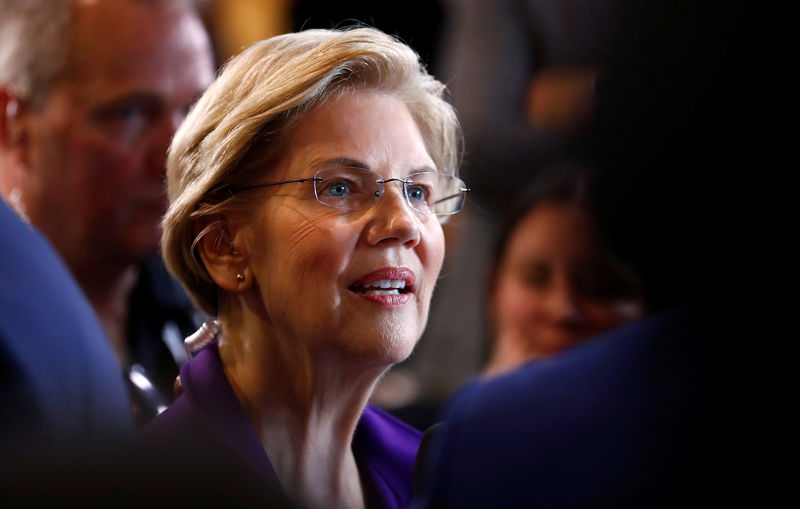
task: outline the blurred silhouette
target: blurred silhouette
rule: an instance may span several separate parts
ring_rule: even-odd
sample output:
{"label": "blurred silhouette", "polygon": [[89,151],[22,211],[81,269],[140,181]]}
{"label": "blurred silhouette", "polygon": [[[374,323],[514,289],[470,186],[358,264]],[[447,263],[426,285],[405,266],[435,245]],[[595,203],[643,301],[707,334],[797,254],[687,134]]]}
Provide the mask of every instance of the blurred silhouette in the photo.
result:
{"label": "blurred silhouette", "polygon": [[719,216],[737,210],[723,200],[729,197],[719,178],[721,171],[730,179],[732,169],[753,168],[764,147],[757,144],[748,103],[756,76],[742,75],[740,66],[758,54],[748,34],[749,13],[738,4],[710,5],[704,3],[655,1],[627,6],[623,35],[597,87],[596,120],[580,148],[601,168],[591,207],[602,237],[616,257],[642,275],[642,293],[651,316],[582,344],[546,362],[534,362],[509,375],[465,388],[451,402],[445,431],[437,445],[420,505],[426,507],[668,507],[679,505],[702,506],[741,497],[754,469],[743,453],[761,434],[740,427],[740,417],[755,410],[740,388],[739,362],[728,364],[729,353],[739,351],[737,330],[746,322],[735,314],[738,281],[730,276],[725,260],[740,260],[732,222]]}
{"label": "blurred silhouette", "polygon": [[61,260],[40,234],[22,222],[0,199],[0,231],[5,240],[0,246],[0,400],[4,412],[0,424],[0,504],[27,505],[53,504],[81,500],[89,503],[96,488],[92,482],[102,480],[101,470],[92,466],[93,455],[118,447],[132,430],[132,422],[124,387],[112,353],[91,308]]}
{"label": "blurred silhouette", "polygon": [[431,313],[429,326],[417,352],[406,366],[420,378],[421,399],[439,402],[459,384],[479,371],[484,358],[483,346],[489,330],[485,318],[484,287],[480,284],[487,279],[492,258],[492,240],[509,205],[509,200],[544,168],[562,159],[569,145],[580,137],[595,116],[595,84],[605,70],[620,32],[622,0],[585,1],[517,0],[455,0],[442,2],[445,15],[441,43],[437,53],[437,73],[448,86],[463,128],[466,146],[463,170],[473,190],[464,214],[449,228],[448,255]]}

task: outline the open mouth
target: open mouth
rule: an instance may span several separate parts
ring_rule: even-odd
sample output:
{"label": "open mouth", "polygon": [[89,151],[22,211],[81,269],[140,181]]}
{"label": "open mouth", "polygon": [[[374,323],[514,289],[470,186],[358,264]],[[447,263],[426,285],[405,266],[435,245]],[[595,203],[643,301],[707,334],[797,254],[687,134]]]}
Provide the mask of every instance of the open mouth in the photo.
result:
{"label": "open mouth", "polygon": [[[394,295],[396,300],[407,294],[413,294],[415,290],[414,286],[416,279],[414,272],[408,268],[400,267],[386,267],[365,275],[349,286],[349,290],[359,295],[376,299],[391,299]],[[408,297],[404,297],[401,301],[406,302]]]}
{"label": "open mouth", "polygon": [[383,295],[395,295],[409,293],[411,292],[411,288],[407,286],[405,280],[389,279],[381,279],[379,280],[351,285],[349,289],[354,292],[360,294]]}

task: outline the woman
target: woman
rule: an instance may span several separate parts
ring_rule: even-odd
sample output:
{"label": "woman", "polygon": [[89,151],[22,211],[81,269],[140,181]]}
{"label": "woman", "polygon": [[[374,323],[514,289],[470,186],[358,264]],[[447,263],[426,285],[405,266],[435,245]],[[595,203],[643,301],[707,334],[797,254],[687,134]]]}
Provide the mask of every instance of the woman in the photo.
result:
{"label": "woman", "polygon": [[645,308],[639,280],[630,269],[615,259],[600,239],[590,211],[593,176],[575,163],[565,163],[544,174],[521,194],[498,238],[489,293],[489,305],[493,341],[486,374],[495,375],[509,371],[529,360],[554,354],[594,335],[612,329],[641,317]]}
{"label": "woman", "polygon": [[213,449],[220,473],[242,472],[266,483],[274,480],[292,501],[311,507],[398,507],[408,504],[419,433],[367,404],[374,385],[386,370],[409,355],[425,327],[431,295],[445,254],[441,220],[461,209],[467,189],[457,176],[459,128],[452,108],[441,98],[445,87],[425,72],[413,50],[375,29],[361,28],[345,31],[314,30],[279,36],[257,43],[232,60],[192,110],[171,144],[167,175],[170,206],[164,220],[163,249],[167,265],[204,311],[219,318],[221,334],[181,370],[182,396],[146,431],[146,435],[203,444],[193,460],[206,461],[205,449]]}

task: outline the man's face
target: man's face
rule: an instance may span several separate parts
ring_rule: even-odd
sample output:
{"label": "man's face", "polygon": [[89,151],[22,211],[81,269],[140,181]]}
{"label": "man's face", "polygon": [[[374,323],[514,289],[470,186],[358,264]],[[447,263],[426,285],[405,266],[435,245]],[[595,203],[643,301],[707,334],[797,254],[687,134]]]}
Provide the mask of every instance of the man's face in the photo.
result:
{"label": "man's face", "polygon": [[160,237],[160,221],[166,202],[164,167],[169,141],[193,102],[213,80],[213,62],[207,35],[197,17],[180,2],[101,1],[78,3],[71,46],[72,50],[66,73],[54,83],[46,103],[40,110],[31,112],[27,142],[27,181],[23,193],[26,210],[33,223],[45,233],[73,269],[99,263],[133,264],[157,250]]}

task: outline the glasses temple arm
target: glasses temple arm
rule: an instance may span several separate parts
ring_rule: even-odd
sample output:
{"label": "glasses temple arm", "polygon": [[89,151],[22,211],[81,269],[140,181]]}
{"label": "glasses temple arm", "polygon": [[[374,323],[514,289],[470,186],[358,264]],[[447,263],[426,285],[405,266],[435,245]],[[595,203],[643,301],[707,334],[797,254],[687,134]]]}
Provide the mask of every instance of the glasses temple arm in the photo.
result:
{"label": "glasses temple arm", "polygon": [[440,203],[447,200],[461,196],[463,196],[465,193],[470,191],[470,189],[468,188],[462,188],[460,192],[459,193],[446,196],[435,201],[435,203]]}

